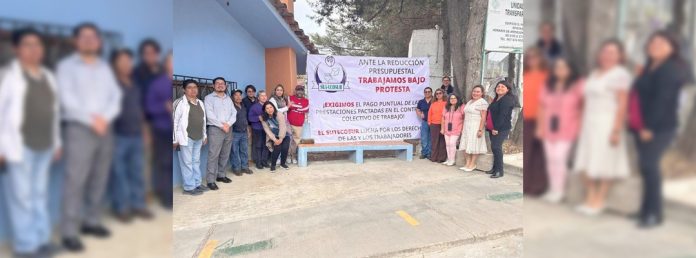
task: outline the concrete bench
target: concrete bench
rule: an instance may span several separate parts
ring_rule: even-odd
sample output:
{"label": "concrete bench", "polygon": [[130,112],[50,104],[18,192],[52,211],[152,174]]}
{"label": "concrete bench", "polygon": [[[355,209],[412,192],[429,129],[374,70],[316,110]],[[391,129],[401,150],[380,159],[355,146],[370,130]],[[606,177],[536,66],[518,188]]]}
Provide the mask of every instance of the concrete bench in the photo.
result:
{"label": "concrete bench", "polygon": [[349,159],[357,164],[363,164],[363,159],[364,151],[369,150],[393,150],[397,151],[397,158],[408,161],[412,161],[413,157],[413,145],[409,143],[401,141],[384,141],[380,142],[363,142],[341,143],[327,143],[305,144],[300,144],[298,147],[298,162],[300,167],[307,167],[308,153],[313,152],[342,152],[346,151],[350,153]]}

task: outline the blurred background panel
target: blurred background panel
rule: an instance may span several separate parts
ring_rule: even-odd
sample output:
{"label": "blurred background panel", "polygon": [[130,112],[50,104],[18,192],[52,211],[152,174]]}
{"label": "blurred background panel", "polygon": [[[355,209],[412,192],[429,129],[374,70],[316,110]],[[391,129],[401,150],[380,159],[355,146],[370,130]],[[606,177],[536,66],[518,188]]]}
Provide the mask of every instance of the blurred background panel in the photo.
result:
{"label": "blurred background panel", "polygon": [[[577,211],[578,205],[583,203],[586,190],[581,177],[569,170],[564,196],[560,202],[542,194],[548,187],[546,171],[534,170],[525,162],[525,189],[528,185],[528,176],[537,177],[532,183],[538,184],[541,192],[529,193],[525,190],[525,257],[696,257],[696,136],[696,88],[691,82],[683,85],[679,94],[669,100],[677,103],[678,124],[675,137],[670,143],[660,162],[664,223],[647,229],[638,227],[635,216],[641,205],[643,182],[634,134],[626,128],[627,146],[630,162],[630,176],[624,179],[612,181],[602,213],[590,216]],[[640,76],[648,59],[646,46],[651,36],[658,31],[666,31],[675,37],[683,60],[689,64],[693,64],[696,41],[696,2],[684,0],[525,0],[525,47],[542,47],[544,24],[551,25],[551,37],[559,43],[562,50],[560,55],[577,68],[580,78],[586,79],[590,72],[597,67],[597,54],[602,43],[609,39],[618,39],[625,47],[626,67],[634,79]],[[540,148],[533,151],[525,151],[525,157],[545,157],[544,149]],[[575,162],[573,158],[575,150],[571,150],[567,168],[572,168]],[[539,100],[539,96],[530,96],[525,91],[525,98]],[[525,75],[524,89],[531,88]],[[691,73],[695,71],[693,65],[686,65]],[[549,67],[544,71],[551,75],[554,69]],[[656,82],[655,87],[666,87]],[[525,148],[531,144],[525,139]],[[547,87],[545,83],[536,87]]]}
{"label": "blurred background panel", "polygon": [[[172,13],[174,4],[169,0],[130,0],[108,1],[74,0],[59,1],[41,0],[29,0],[25,1],[5,1],[0,8],[0,66],[5,66],[14,56],[11,41],[12,30],[31,27],[39,31],[44,36],[45,50],[45,65],[52,70],[60,60],[75,50],[72,44],[72,31],[75,25],[85,22],[93,23],[101,29],[103,41],[102,58],[108,62],[108,55],[113,49],[127,47],[135,52],[134,62],[139,63],[137,49],[143,39],[152,38],[161,45],[161,61],[172,48],[173,22]],[[152,153],[150,146],[146,144],[146,156],[144,170],[148,195],[148,204],[155,215],[155,219],[151,221],[135,221],[127,225],[117,222],[110,216],[106,216],[105,224],[114,234],[106,241],[90,238],[84,238],[86,251],[79,254],[63,254],[58,257],[171,257],[171,210],[154,203],[150,181]],[[60,239],[57,232],[61,206],[62,187],[65,175],[62,160],[52,165],[49,184],[49,196],[50,215],[54,224],[55,244],[60,245]],[[0,190],[0,257],[10,257],[12,253],[10,230],[6,199]],[[107,200],[104,201],[105,213],[108,214]]]}
{"label": "blurred background panel", "polygon": [[173,5],[171,1],[163,0],[157,0],[139,1],[135,0],[109,1],[70,0],[64,1],[33,0],[25,1],[12,1],[4,3],[0,9],[0,47],[0,62],[8,61],[11,56],[10,41],[10,31],[14,28],[32,26],[39,30],[47,36],[49,53],[47,53],[50,64],[72,50],[69,42],[73,26],[83,22],[92,22],[98,25],[104,32],[104,49],[108,50],[117,47],[127,47],[135,50],[142,39],[149,37],[156,39],[162,46],[164,50],[172,49],[173,21],[172,15]]}

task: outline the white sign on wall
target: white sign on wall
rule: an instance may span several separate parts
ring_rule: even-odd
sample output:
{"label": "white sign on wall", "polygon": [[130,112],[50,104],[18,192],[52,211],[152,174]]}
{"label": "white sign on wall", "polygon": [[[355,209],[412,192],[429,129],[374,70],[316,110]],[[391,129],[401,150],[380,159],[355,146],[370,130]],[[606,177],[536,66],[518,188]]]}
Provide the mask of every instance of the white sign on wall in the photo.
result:
{"label": "white sign on wall", "polygon": [[423,96],[423,91],[429,84],[429,62],[427,58],[354,57],[350,56],[307,55],[307,85],[309,93],[309,118],[311,125],[311,138],[318,143],[367,141],[387,141],[419,138],[421,123],[415,112],[417,103]]}
{"label": "white sign on wall", "polygon": [[485,44],[484,48],[486,51],[503,52],[520,52],[521,54],[524,44],[523,39],[523,14],[524,8],[522,0],[489,0],[487,14],[485,38]]}

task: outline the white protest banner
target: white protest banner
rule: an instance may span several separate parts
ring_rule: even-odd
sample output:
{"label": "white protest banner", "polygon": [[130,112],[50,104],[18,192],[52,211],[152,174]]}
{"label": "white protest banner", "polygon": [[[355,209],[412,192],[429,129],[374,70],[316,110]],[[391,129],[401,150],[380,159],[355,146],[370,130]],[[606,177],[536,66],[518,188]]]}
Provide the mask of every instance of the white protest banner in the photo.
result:
{"label": "white protest banner", "polygon": [[423,91],[429,84],[429,58],[351,57],[347,56],[307,55],[307,83],[309,94],[309,117],[312,138],[318,143],[368,141],[384,141],[420,138],[420,121],[416,113],[417,101],[423,98]]}
{"label": "white protest banner", "polygon": [[524,9],[522,0],[489,0],[487,14],[485,38],[485,44],[484,49],[488,51],[503,52],[522,52],[523,46],[523,11]]}

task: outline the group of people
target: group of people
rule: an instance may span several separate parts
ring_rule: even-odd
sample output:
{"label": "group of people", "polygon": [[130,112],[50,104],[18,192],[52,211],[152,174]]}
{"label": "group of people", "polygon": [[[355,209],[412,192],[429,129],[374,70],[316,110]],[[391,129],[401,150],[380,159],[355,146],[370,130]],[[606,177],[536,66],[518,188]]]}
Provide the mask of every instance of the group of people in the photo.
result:
{"label": "group of people", "polygon": [[144,40],[139,49],[141,64],[133,69],[133,53],[126,49],[114,49],[110,61],[101,58],[102,40],[100,29],[92,23],[84,23],[75,27],[72,36],[75,52],[58,62],[55,72],[44,66],[46,47],[42,33],[32,28],[24,28],[13,31],[12,41],[15,57],[0,73],[0,135],[0,163],[4,168],[2,190],[6,200],[12,238],[13,251],[17,257],[52,257],[59,248],[51,242],[53,230],[49,208],[51,168],[54,162],[64,168],[59,232],[65,251],[80,251],[84,249],[80,236],[87,235],[103,238],[110,237],[110,231],[102,223],[102,208],[106,196],[117,219],[127,222],[135,218],[151,219],[153,215],[146,203],[146,190],[143,159],[146,139],[153,141],[154,156],[164,160],[152,164],[154,192],[164,207],[171,208],[171,157],[167,142],[171,134],[170,95],[172,67],[171,52],[160,65],[160,45],[152,39]]}
{"label": "group of people", "polygon": [[[556,203],[564,199],[566,180],[569,171],[568,162],[573,161],[571,170],[582,174],[586,193],[583,203],[576,207],[577,211],[587,215],[597,215],[603,211],[612,184],[629,176],[630,168],[628,141],[633,137],[637,151],[638,166],[643,179],[643,191],[641,205],[636,217],[640,228],[650,228],[661,224],[663,218],[660,161],[676,135],[678,121],[677,117],[680,89],[692,80],[690,68],[681,56],[678,40],[669,31],[657,31],[648,38],[645,48],[646,62],[635,74],[626,67],[626,56],[622,42],[613,39],[605,41],[600,47],[596,55],[596,66],[586,75],[579,74],[570,59],[548,50],[557,48],[531,48],[525,52],[525,98],[529,98],[526,107],[533,106],[532,113],[526,114],[527,119],[534,127],[525,126],[525,130],[533,130],[534,139],[524,142],[532,147],[542,145],[544,155],[530,156],[530,165],[545,157],[545,175],[542,169],[525,170],[525,177],[538,178],[533,181],[525,180],[525,192],[529,194],[543,194],[543,199]],[[544,24],[541,31],[553,31],[552,25]],[[572,147],[575,147],[574,157],[570,160]],[[542,181],[548,181],[548,188],[541,185]]]}
{"label": "group of people", "polygon": [[[178,154],[183,183],[183,193],[187,195],[199,195],[209,190],[219,190],[216,182],[229,183],[233,181],[225,174],[229,165],[236,176],[254,173],[249,167],[249,137],[251,137],[251,157],[257,169],[269,168],[274,174],[277,165],[284,169],[289,170],[288,163],[297,163],[297,149],[302,136],[302,130],[310,102],[305,97],[304,86],[296,85],[294,95],[288,96],[283,85],[277,85],[270,97],[262,90],[257,91],[254,85],[246,85],[245,94],[240,90],[232,90],[232,96],[227,95],[227,83],[224,78],[218,77],[213,80],[214,92],[208,95],[202,100],[198,99],[199,83],[194,80],[183,80],[184,95],[173,103],[174,111],[173,132],[173,146]],[[204,144],[208,146],[206,184],[201,183],[203,176],[200,170],[201,149]]]}
{"label": "group of people", "polygon": [[443,85],[434,92],[429,86],[424,91],[424,98],[418,102],[416,110],[418,116],[421,120],[421,159],[427,159],[449,166],[455,166],[457,149],[465,152],[465,164],[460,169],[466,171],[475,171],[478,155],[488,153],[486,138],[484,133],[488,131],[490,135],[491,149],[494,156],[493,168],[486,172],[492,178],[498,178],[504,176],[503,161],[503,143],[508,136],[512,127],[511,123],[513,110],[517,105],[517,97],[512,94],[513,86],[507,81],[499,81],[495,88],[495,97],[489,102],[483,86],[479,85],[474,86],[468,96],[461,98],[454,93],[449,76],[444,76]]}

